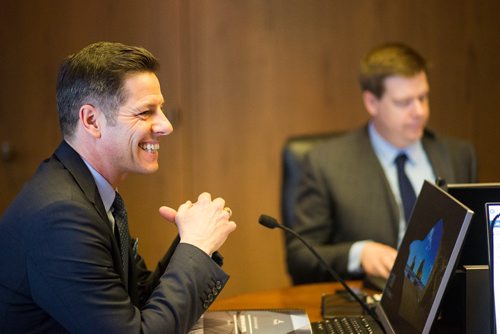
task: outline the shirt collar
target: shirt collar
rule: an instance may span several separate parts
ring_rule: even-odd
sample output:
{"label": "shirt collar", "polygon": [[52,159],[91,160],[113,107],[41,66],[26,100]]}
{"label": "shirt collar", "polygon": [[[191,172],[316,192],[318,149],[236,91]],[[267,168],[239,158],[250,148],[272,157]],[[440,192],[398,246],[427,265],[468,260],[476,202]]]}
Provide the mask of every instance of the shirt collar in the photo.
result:
{"label": "shirt collar", "polygon": [[89,169],[95,181],[104,206],[107,213],[109,211],[113,203],[115,196],[115,190],[107,180],[84,159],[82,158],[86,165]]}
{"label": "shirt collar", "polygon": [[371,142],[375,152],[381,161],[384,166],[388,166],[393,163],[397,155],[404,152],[407,155],[409,164],[415,164],[419,157],[420,153],[424,152],[422,144],[420,140],[416,143],[406,147],[402,149],[396,147],[383,138],[377,131],[371,121],[368,126],[368,130]]}

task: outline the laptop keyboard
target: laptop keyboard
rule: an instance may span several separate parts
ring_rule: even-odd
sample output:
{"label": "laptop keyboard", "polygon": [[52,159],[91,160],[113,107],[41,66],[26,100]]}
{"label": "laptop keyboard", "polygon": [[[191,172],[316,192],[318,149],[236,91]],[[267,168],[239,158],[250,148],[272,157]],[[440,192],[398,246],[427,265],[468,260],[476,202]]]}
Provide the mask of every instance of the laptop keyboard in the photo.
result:
{"label": "laptop keyboard", "polygon": [[319,322],[315,322],[311,324],[314,334],[330,334],[371,333],[378,333],[370,324],[365,317],[360,316],[358,317],[336,317],[328,319],[325,319]]}

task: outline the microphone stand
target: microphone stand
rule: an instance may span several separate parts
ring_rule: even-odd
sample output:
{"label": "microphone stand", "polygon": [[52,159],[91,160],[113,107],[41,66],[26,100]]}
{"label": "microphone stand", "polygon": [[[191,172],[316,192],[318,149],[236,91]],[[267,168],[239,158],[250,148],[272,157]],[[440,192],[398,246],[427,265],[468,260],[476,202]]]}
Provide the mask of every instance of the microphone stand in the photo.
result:
{"label": "microphone stand", "polygon": [[277,227],[291,234],[302,242],[311,252],[317,259],[320,263],[335,280],[341,283],[341,284],[345,289],[362,307],[365,311],[377,321],[379,320],[376,314],[373,309],[368,306],[366,302],[361,299],[347,284],[343,278],[329,266],[326,262],[308,242],[300,235],[295,231],[277,222],[278,221],[274,218],[264,214],[259,217],[259,223],[264,226],[268,228],[273,229]]}

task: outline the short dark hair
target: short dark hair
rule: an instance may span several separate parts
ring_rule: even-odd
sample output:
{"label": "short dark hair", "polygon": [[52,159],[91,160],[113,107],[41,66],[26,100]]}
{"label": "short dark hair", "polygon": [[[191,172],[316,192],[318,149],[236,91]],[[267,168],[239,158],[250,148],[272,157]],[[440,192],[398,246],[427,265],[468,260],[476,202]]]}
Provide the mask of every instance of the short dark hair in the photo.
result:
{"label": "short dark hair", "polygon": [[408,46],[401,43],[388,43],[377,47],[368,52],[361,61],[359,79],[362,91],[369,91],[379,98],[384,94],[385,89],[384,82],[385,78],[395,75],[409,77],[416,75],[422,72],[427,73],[427,67],[426,60],[417,52]]}
{"label": "short dark hair", "polygon": [[123,89],[126,74],[142,72],[158,72],[159,62],[149,51],[141,47],[130,46],[119,43],[105,42],[97,42],[66,58],[60,67],[57,80],[56,93],[60,127],[64,137],[71,137],[74,133],[78,119],[78,111],[83,104],[91,104],[97,107],[101,107],[108,121],[114,122],[116,111],[126,98]]}

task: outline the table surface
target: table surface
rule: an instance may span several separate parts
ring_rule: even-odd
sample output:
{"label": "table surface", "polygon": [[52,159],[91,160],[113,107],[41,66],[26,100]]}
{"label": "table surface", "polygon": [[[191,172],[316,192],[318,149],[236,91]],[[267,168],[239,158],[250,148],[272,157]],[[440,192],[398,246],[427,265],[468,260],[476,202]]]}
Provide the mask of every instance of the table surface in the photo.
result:
{"label": "table surface", "polygon": [[[330,295],[340,290],[345,290],[341,284],[336,281],[331,283],[321,283],[292,286],[270,290],[259,291],[246,293],[216,300],[209,309],[212,310],[226,310],[249,309],[274,309],[285,308],[302,309],[306,311],[311,322],[316,322],[322,320],[321,307],[321,299],[323,295]],[[462,333],[463,329],[460,321],[453,323],[441,322],[437,327],[437,333]],[[353,289],[360,289],[369,295],[372,295],[379,292],[374,290],[363,288],[363,281],[348,281],[347,284]],[[336,300],[343,298],[335,295],[334,299]],[[345,306],[344,302],[339,303]]]}
{"label": "table surface", "polygon": [[[264,309],[293,308],[304,309],[307,313],[311,322],[322,320],[321,313],[321,296],[327,294],[333,294],[334,292],[343,288],[340,283],[335,282],[333,283],[323,283],[299,285],[270,290],[259,291],[241,294],[234,296],[216,300],[209,309],[212,310],[247,309]],[[363,285],[361,281],[349,281],[348,283],[350,288],[359,288]]]}

